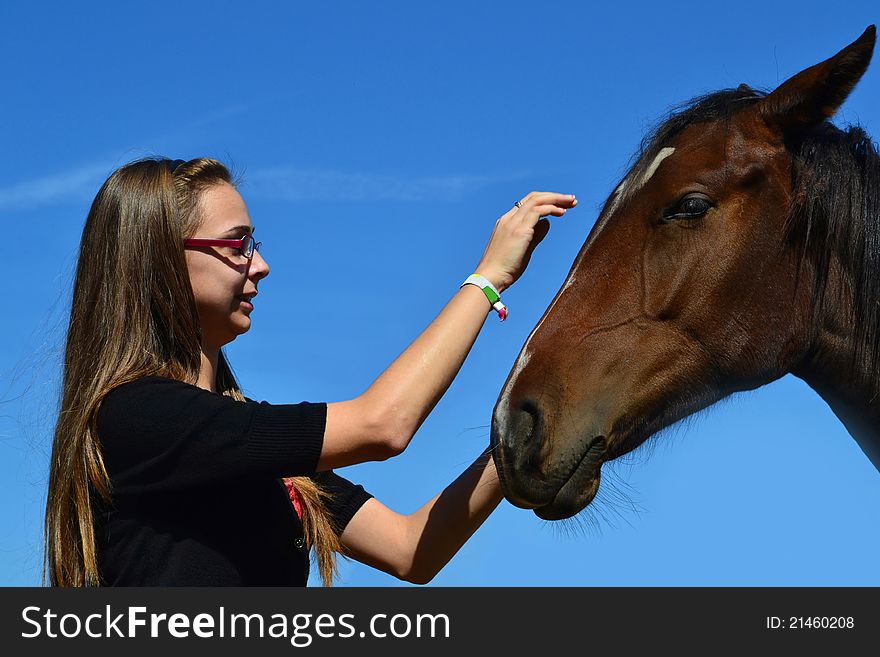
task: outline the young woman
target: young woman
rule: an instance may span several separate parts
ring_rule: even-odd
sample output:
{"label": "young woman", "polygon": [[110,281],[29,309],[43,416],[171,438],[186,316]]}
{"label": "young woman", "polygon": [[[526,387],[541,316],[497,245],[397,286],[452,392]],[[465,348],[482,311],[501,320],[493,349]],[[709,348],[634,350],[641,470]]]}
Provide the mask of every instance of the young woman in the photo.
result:
{"label": "young woman", "polygon": [[386,459],[402,452],[455,377],[489,312],[506,312],[497,296],[518,279],[550,225],[541,216],[560,216],[577,202],[572,195],[531,192],[498,220],[471,284],[464,284],[422,334],[360,396],[343,402],[273,405],[244,398],[221,348],[250,329],[254,296],[270,268],[259,253],[247,209],[226,167],[212,159],[187,160],[143,159],[121,167],[101,187],[88,214],[82,236],[67,339],[61,404],[53,445],[45,523],[46,565],[51,585],[306,585],[311,549],[325,585],[332,583],[337,551],[410,582],[426,583],[443,567],[500,502],[501,494],[492,458],[485,453],[443,491],[411,515],[399,515],[332,470],[360,462]]}

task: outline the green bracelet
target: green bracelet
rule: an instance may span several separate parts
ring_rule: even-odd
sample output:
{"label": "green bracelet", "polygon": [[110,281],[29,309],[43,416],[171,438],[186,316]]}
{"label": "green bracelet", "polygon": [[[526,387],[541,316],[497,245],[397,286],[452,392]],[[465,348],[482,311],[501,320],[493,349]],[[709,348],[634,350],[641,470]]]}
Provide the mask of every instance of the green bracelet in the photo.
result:
{"label": "green bracelet", "polygon": [[476,286],[481,289],[491,305],[496,311],[501,321],[503,321],[507,318],[508,310],[501,300],[500,295],[497,290],[488,279],[479,274],[475,273],[468,277],[460,287],[470,284]]}

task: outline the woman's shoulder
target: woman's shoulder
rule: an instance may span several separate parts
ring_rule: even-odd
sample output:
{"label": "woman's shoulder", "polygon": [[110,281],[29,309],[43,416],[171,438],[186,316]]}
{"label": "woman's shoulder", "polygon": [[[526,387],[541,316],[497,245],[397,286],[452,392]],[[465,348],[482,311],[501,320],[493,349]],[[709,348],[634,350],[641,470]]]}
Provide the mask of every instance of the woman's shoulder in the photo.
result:
{"label": "woman's shoulder", "polygon": [[[182,380],[160,375],[145,375],[115,386],[105,395],[104,399],[128,399],[134,397],[176,395],[185,394],[190,397],[206,400],[215,400],[237,401],[231,397],[210,391]],[[245,396],[245,401],[252,403],[259,403]]]}
{"label": "woman's shoulder", "polygon": [[226,481],[245,476],[266,476],[274,478],[314,473],[321,452],[326,415],[326,404],[280,404],[248,403],[177,380],[160,376],[144,376],[117,386],[105,396],[98,411],[97,430],[109,472],[115,477],[116,490],[131,493],[190,486],[195,482]]}
{"label": "woman's shoulder", "polygon": [[244,401],[219,393],[212,392],[181,380],[159,375],[145,375],[118,385],[105,394],[100,404],[97,416],[98,426],[129,427],[134,424],[147,429],[150,425],[165,426],[177,419],[185,418],[214,417],[233,415],[250,417],[256,411],[261,418],[272,418],[277,415],[304,414],[316,414],[322,409],[326,414],[326,403],[273,404],[266,401],[257,401],[242,394]]}
{"label": "woman's shoulder", "polygon": [[126,381],[113,387],[109,394],[124,392],[130,393],[139,391],[146,388],[165,387],[165,386],[178,387],[198,387],[183,381],[166,376],[154,375],[144,375],[131,380]]}
{"label": "woman's shoulder", "polygon": [[201,396],[198,391],[211,395],[211,393],[183,381],[164,376],[146,375],[118,384],[104,395],[102,406],[136,402],[148,398],[152,400],[156,399],[177,397],[181,394]]}
{"label": "woman's shoulder", "polygon": [[184,414],[189,415],[198,414],[199,409],[204,409],[205,413],[210,413],[231,404],[241,404],[232,398],[205,390],[189,383],[165,376],[149,375],[131,380],[114,387],[102,399],[97,416],[98,427],[111,427],[129,428],[133,425],[143,428],[148,428],[152,425],[163,425]]}

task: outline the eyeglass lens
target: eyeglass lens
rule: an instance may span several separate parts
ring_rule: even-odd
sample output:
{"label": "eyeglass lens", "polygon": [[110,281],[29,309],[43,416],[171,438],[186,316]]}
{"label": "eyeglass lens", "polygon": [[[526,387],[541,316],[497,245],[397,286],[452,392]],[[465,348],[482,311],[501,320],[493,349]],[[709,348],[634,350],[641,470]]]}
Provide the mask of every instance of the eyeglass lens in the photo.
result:
{"label": "eyeglass lens", "polygon": [[256,242],[250,234],[246,234],[243,238],[243,241],[241,249],[244,256],[248,258],[252,257],[255,250],[259,250],[261,244],[260,242]]}

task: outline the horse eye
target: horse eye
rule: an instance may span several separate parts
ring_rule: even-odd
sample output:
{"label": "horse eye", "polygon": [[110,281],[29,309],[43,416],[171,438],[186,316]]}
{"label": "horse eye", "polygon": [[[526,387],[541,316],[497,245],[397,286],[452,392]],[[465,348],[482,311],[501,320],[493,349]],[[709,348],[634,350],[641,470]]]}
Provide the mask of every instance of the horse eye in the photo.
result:
{"label": "horse eye", "polygon": [[705,199],[698,197],[690,197],[685,199],[680,205],[680,211],[684,214],[702,214],[708,211],[711,206]]}
{"label": "horse eye", "polygon": [[663,219],[668,220],[677,218],[692,219],[703,215],[712,207],[711,203],[705,198],[701,196],[688,196],[681,200],[669,213],[664,215]]}

